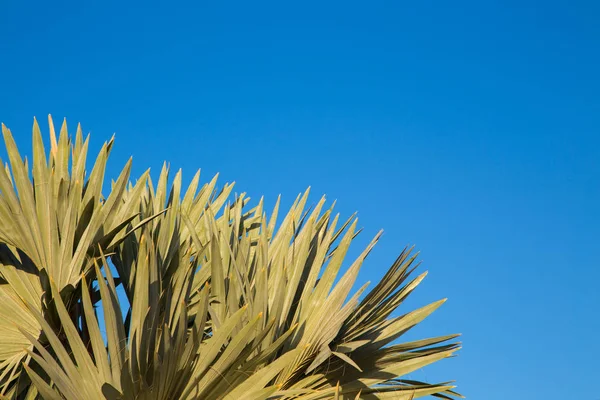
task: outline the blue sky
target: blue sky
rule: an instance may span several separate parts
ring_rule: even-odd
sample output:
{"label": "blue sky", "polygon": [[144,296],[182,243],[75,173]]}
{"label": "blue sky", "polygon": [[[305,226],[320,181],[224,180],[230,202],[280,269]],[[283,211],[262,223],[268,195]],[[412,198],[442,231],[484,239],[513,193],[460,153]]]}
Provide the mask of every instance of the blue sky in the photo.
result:
{"label": "blue sky", "polygon": [[135,176],[150,166],[156,176],[164,159],[190,179],[196,169],[202,167],[204,180],[220,171],[222,182],[236,180],[238,189],[257,199],[264,194],[270,204],[281,193],[286,204],[310,184],[315,202],[322,193],[338,201],[338,210],[347,216],[357,209],[365,233],[357,241],[356,253],[380,227],[386,232],[361,274],[361,281],[378,279],[404,245],[416,243],[429,276],[402,312],[446,296],[450,300],[410,337],[463,332],[464,348],[458,357],[413,374],[413,378],[435,380],[457,379],[460,391],[472,399],[597,399],[600,317],[599,264],[595,250],[600,236],[600,52],[600,5],[593,1],[379,2],[233,2],[167,2],[161,3],[63,2],[59,4],[4,2],[0,7],[0,120],[7,124],[25,149],[30,143],[32,117],[67,117],[73,129],[80,120],[95,149],[116,131],[117,140],[111,162],[113,176],[132,154]]}

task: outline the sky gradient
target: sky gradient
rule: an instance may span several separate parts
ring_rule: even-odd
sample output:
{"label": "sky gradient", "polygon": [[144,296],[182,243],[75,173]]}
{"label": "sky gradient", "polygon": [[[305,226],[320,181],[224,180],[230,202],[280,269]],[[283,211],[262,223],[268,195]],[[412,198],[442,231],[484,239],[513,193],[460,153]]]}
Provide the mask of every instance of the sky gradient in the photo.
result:
{"label": "sky gradient", "polygon": [[0,120],[11,128],[21,148],[29,153],[32,116],[36,116],[47,133],[46,117],[50,112],[57,122],[66,117],[73,131],[78,121],[91,136],[93,152],[115,132],[117,141],[110,161],[109,175],[115,176],[131,154],[134,159],[134,177],[150,166],[156,178],[165,159],[174,171],[182,167],[186,181],[201,167],[204,182],[220,171],[222,182],[237,181],[236,192],[247,192],[255,201],[263,194],[270,205],[280,193],[286,206],[310,184],[313,204],[324,193],[345,217],[358,210],[359,225],[365,228],[354,249],[356,254],[380,228],[386,232],[367,262],[359,280],[377,281],[405,245],[416,244],[429,276],[401,312],[448,296],[449,301],[409,336],[413,338],[461,332],[464,345],[459,356],[411,375],[414,379],[441,380],[456,379],[461,392],[471,399],[600,399],[594,384],[600,379],[599,261],[595,251],[600,235],[600,3],[591,1],[381,2],[303,2],[292,5],[275,2],[166,2],[154,5],[147,2],[81,2],[33,5],[14,1],[0,4]]}

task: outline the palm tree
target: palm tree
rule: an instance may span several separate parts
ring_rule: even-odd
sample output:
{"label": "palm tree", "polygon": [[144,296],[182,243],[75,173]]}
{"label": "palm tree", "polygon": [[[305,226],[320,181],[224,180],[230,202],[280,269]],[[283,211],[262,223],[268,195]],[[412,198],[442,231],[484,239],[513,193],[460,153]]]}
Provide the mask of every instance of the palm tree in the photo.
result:
{"label": "palm tree", "polygon": [[406,374],[454,354],[458,347],[453,335],[402,343],[397,340],[441,305],[442,300],[398,317],[390,316],[426,276],[410,277],[417,265],[412,249],[404,249],[380,282],[367,292],[366,285],[351,293],[358,271],[379,235],[348,268],[341,268],[350,245],[358,233],[355,217],[342,221],[323,199],[307,209],[308,191],[299,196],[278,226],[279,201],[268,217],[261,201],[252,208],[245,194],[231,196],[233,185],[227,183],[218,191],[216,177],[201,186],[198,172],[186,189],[182,187],[180,171],[168,184],[169,170],[165,165],[155,185],[147,171],[133,184],[130,180],[131,159],[125,166],[105,198],[103,194],[106,164],[114,140],[104,143],[89,174],[85,170],[90,136],[84,139],[80,126],[72,142],[64,122],[57,138],[50,116],[50,152],[45,150],[39,126],[34,120],[32,164],[20,156],[10,130],[2,126],[9,161],[0,171],[0,397],[15,399],[81,400],[110,399],[293,399],[310,400],[340,398],[383,399],[409,399],[430,395],[448,399],[456,395],[450,383],[432,384],[402,379]]}

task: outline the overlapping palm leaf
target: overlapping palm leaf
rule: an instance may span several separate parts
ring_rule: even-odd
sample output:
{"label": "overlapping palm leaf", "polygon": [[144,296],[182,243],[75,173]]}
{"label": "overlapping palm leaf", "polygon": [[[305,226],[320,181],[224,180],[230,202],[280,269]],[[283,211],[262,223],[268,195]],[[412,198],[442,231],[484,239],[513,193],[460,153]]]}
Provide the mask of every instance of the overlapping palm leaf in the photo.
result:
{"label": "overlapping palm leaf", "polygon": [[[83,275],[90,274],[99,247],[109,251],[125,237],[128,224],[138,213],[138,202],[125,199],[131,162],[125,166],[108,197],[104,199],[102,195],[105,168],[113,141],[104,144],[89,175],[86,177],[86,160],[89,138],[84,139],[79,127],[73,144],[70,140],[64,123],[57,140],[51,118],[49,118],[51,145],[49,156],[45,151],[40,130],[36,121],[33,127],[33,160],[31,164],[19,154],[11,132],[3,124],[2,129],[9,161],[0,171],[0,274],[2,281],[0,292],[3,300],[0,304],[0,339],[0,394],[6,395],[17,387],[14,381],[26,376],[18,372],[21,363],[29,359],[26,350],[30,348],[22,331],[35,336],[40,334],[40,324],[26,312],[21,312],[25,304],[42,313],[49,322],[57,322],[52,303],[54,296],[49,289],[49,283],[53,282],[67,302],[74,306],[77,301],[78,283]],[[145,175],[130,192],[141,191],[145,186]],[[14,320],[8,317],[12,312]]]}
{"label": "overlapping palm leaf", "polygon": [[443,304],[442,300],[397,317],[394,312],[426,275],[412,277],[417,257],[407,248],[370,292],[366,285],[352,292],[361,265],[377,241],[378,235],[357,259],[347,263],[348,248],[358,233],[356,219],[342,220],[323,199],[307,209],[309,191],[299,196],[278,225],[279,201],[268,217],[261,199],[253,209],[244,193],[231,198],[233,184],[218,190],[216,177],[201,187],[199,172],[184,189],[180,170],[169,185],[169,169],[165,165],[155,185],[146,173],[133,184],[129,183],[129,162],[105,199],[102,195],[104,171],[112,140],[104,145],[89,176],[85,174],[87,145],[78,129],[74,143],[70,141],[64,124],[57,141],[51,122],[50,151],[47,156],[37,122],[33,134],[33,173],[19,154],[9,131],[3,127],[10,163],[0,175],[0,389],[7,398],[42,399],[302,399],[409,399],[430,395],[445,398],[458,397],[450,383],[432,384],[402,379],[411,372],[453,355],[458,348],[454,335],[403,343],[398,339]]}

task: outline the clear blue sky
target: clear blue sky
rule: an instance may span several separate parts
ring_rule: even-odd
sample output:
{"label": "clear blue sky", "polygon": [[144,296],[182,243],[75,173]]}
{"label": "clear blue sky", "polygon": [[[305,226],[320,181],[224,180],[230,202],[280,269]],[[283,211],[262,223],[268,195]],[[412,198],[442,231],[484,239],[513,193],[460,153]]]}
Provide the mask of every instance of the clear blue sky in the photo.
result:
{"label": "clear blue sky", "polygon": [[43,121],[49,112],[91,132],[94,149],[115,131],[117,135],[111,173],[133,154],[136,175],[150,165],[156,177],[163,159],[184,170],[188,179],[201,166],[205,180],[215,172],[255,198],[265,194],[270,203],[280,192],[288,205],[297,192],[312,184],[314,195],[327,194],[346,216],[357,209],[365,234],[358,241],[361,246],[381,227],[386,232],[360,279],[377,280],[404,244],[416,243],[430,276],[408,304],[415,307],[445,296],[450,301],[411,335],[428,336],[462,331],[464,348],[458,357],[412,375],[416,379],[457,379],[461,391],[472,399],[600,399],[596,386],[600,377],[599,257],[597,252],[600,235],[600,5],[593,1],[352,2],[300,2],[295,5],[258,2],[138,3],[82,2],[45,4],[4,1],[0,7],[0,119],[11,128],[24,148],[29,145],[33,115]]}

